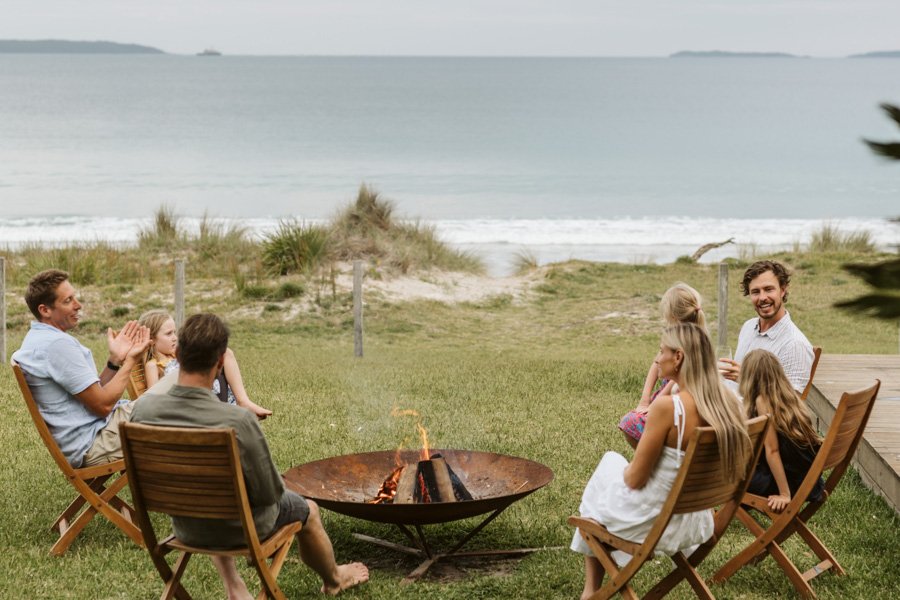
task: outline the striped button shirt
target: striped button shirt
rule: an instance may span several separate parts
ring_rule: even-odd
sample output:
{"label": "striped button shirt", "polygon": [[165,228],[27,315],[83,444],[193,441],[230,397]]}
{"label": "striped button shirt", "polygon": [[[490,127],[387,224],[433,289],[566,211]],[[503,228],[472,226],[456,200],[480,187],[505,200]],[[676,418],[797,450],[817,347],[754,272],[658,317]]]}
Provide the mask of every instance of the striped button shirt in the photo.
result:
{"label": "striped button shirt", "polygon": [[757,349],[763,349],[773,353],[777,356],[791,384],[798,392],[802,392],[808,382],[814,356],[812,345],[791,319],[790,314],[786,312],[785,316],[764,333],[759,333],[759,318],[753,318],[745,322],[741,329],[734,358],[736,362],[741,363],[748,352]]}

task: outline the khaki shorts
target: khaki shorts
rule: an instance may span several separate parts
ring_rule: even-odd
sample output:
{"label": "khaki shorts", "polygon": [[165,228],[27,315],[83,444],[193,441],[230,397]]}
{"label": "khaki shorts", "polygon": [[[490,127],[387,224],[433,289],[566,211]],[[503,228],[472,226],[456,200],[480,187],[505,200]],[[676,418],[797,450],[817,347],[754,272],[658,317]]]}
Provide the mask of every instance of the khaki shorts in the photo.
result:
{"label": "khaki shorts", "polygon": [[98,432],[93,443],[84,456],[82,466],[86,467],[109,463],[123,458],[123,454],[119,434],[119,427],[121,423],[130,421],[135,401],[119,404],[114,410],[106,426]]}

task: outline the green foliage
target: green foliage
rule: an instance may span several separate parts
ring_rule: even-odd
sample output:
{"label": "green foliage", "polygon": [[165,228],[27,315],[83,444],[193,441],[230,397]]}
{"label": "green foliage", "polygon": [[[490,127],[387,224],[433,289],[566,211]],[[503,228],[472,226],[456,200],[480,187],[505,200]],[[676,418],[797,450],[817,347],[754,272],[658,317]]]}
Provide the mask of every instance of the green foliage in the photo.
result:
{"label": "green foliage", "polygon": [[[864,140],[873,152],[891,160],[900,160],[900,142],[876,142],[869,140]],[[900,127],[900,107],[885,103],[880,105],[883,110],[887,113],[888,117]]]}
{"label": "green foliage", "polygon": [[123,249],[106,242],[68,244],[63,246],[47,248],[34,244],[27,245],[14,254],[15,259],[10,266],[10,279],[23,286],[35,274],[46,269],[55,268],[67,271],[74,285],[90,285],[121,281],[136,281],[151,275],[146,261],[130,261],[122,260]]}
{"label": "green foliage", "polygon": [[676,264],[692,264],[696,262],[691,256],[686,255],[682,255],[677,257],[675,261]]}
{"label": "green foliage", "polygon": [[126,306],[117,306],[112,309],[111,314],[112,317],[117,318],[124,317],[130,313],[130,308]]}
{"label": "green foliage", "polygon": [[223,222],[212,219],[205,213],[199,224],[199,232],[194,244],[194,250],[201,261],[215,260],[234,255],[246,256],[255,253],[255,248],[248,238],[247,229],[239,224],[231,223],[226,226]]}
{"label": "green foliage", "polygon": [[161,205],[157,210],[150,225],[141,229],[138,234],[138,244],[141,249],[158,251],[162,249],[170,248],[183,237],[179,227],[179,219],[171,205]]}
{"label": "green foliage", "polygon": [[861,296],[854,299],[835,303],[836,307],[847,310],[861,312],[882,319],[900,319],[900,259],[896,259],[868,265],[862,264],[848,264],[843,266],[845,270],[861,279],[879,291]]}
{"label": "green foliage", "polygon": [[283,282],[277,289],[274,295],[274,299],[282,300],[302,296],[305,291],[305,287],[299,283],[287,282]]}
{"label": "green foliage", "polygon": [[439,239],[433,225],[418,222],[398,221],[393,218],[394,205],[364,184],[360,189],[356,201],[336,216],[332,224],[330,232],[335,257],[339,260],[366,259],[403,273],[416,269],[434,268],[457,271],[482,272],[484,267],[480,260],[471,253],[452,249]]}
{"label": "green foliage", "polygon": [[262,256],[264,264],[276,275],[286,275],[292,273],[311,273],[324,265],[329,257],[329,238],[327,230],[321,226],[301,223],[293,220],[280,221],[277,231],[265,236],[262,245]]}
{"label": "green foliage", "polygon": [[868,253],[875,252],[875,246],[871,232],[867,230],[843,233],[836,225],[828,223],[812,234],[809,245],[809,252],[822,253],[820,252]]}

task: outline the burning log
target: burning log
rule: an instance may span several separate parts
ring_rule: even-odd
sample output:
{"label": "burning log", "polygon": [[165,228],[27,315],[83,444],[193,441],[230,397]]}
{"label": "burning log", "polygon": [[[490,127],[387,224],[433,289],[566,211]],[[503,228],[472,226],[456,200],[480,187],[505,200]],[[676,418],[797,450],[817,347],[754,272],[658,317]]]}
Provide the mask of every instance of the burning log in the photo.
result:
{"label": "burning log", "polygon": [[396,488],[396,494],[393,498],[393,503],[400,504],[411,504],[415,502],[414,495],[418,473],[417,469],[413,468],[408,468],[412,465],[406,465],[402,470]]}
{"label": "burning log", "polygon": [[404,504],[465,501],[474,499],[471,494],[439,453],[428,459],[405,465],[394,470],[382,485],[372,503],[385,503]]}

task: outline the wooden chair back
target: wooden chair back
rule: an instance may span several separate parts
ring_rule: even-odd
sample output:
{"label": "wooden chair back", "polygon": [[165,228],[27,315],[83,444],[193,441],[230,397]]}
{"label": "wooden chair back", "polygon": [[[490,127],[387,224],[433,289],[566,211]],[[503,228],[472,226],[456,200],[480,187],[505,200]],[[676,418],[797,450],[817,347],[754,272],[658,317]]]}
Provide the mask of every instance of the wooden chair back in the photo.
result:
{"label": "wooden chair back", "polygon": [[131,400],[135,400],[141,396],[148,388],[145,375],[146,361],[142,360],[138,360],[132,368],[130,374],[126,387],[128,395]]}
{"label": "wooden chair back", "polygon": [[[827,434],[806,476],[785,509],[778,514],[769,508],[765,497],[746,493],[741,503],[748,508],[740,508],[736,516],[757,538],[741,552],[726,563],[713,577],[713,581],[725,581],[745,565],[771,554],[802,597],[816,597],[808,581],[829,570],[839,575],[847,574],[829,549],[806,525],[824,504],[844,475],[861,440],[880,387],[880,381],[876,380],[872,387],[854,392],[846,392],[842,395]],[[781,544],[796,533],[821,562],[802,574],[781,548]],[[808,500],[821,476],[830,469],[831,471],[825,483],[822,498]],[[767,529],[759,524],[747,510],[753,509],[765,514],[771,521]]]}
{"label": "wooden chair back", "polygon": [[[752,465],[749,473],[733,481],[727,481],[722,476],[719,445],[713,428],[705,427],[698,435],[697,443],[689,449],[692,453],[688,465],[684,470],[684,476],[677,479],[672,489],[675,493],[675,486],[679,486],[676,500],[672,510],[673,514],[687,513],[720,506],[734,499],[741,486],[747,483],[752,472]],[[748,434],[751,440],[754,456],[761,447],[761,434],[767,425],[768,419],[758,417],[748,422]],[[686,450],[685,463],[688,458]]]}
{"label": "wooden chair back", "polygon": [[[124,461],[119,460],[97,466],[76,468],[69,463],[53,436],[38,407],[25,374],[16,361],[11,359],[10,364],[24,401],[36,429],[47,450],[67,481],[77,490],[79,494],[57,518],[51,528],[59,533],[60,537],[51,549],[51,555],[63,555],[77,536],[98,512],[102,514],[139,545],[144,545],[140,533],[131,520],[132,508],[117,496],[127,483]],[[117,478],[106,487],[106,481],[118,474]]]}
{"label": "wooden chair back", "polygon": [[[191,598],[179,582],[191,554],[246,556],[257,570],[263,588],[259,597],[285,598],[275,581],[295,536],[302,529],[299,522],[287,524],[264,541],[260,540],[253,519],[241,466],[239,449],[234,429],[210,429],[154,426],[126,422],[120,429],[124,453],[137,519],[152,559],[166,585],[163,597]],[[222,551],[189,546],[172,535],[159,542],[149,512],[163,513],[172,516],[239,520],[243,528],[246,546]],[[174,568],[169,567],[164,555],[174,550],[182,552]]]}
{"label": "wooden chair back", "polygon": [[247,520],[246,528],[252,536],[255,530],[247,498],[234,429],[212,429],[163,427],[129,423],[123,425],[123,449],[138,512],[159,512],[174,516],[225,519]]}
{"label": "wooden chair back", "polygon": [[809,394],[813,385],[813,381],[822,352],[822,348],[817,346],[813,347],[814,358],[811,367],[808,381],[801,395],[801,399],[805,401]]}
{"label": "wooden chair back", "polygon": [[844,392],[839,402],[837,410],[819,452],[824,455],[822,459],[822,471],[841,469],[841,473],[846,470],[860,442],[872,411],[877,394],[880,387],[880,381],[876,380],[875,384],[870,388],[853,392]]}
{"label": "wooden chair back", "polygon": [[732,481],[725,480],[722,476],[722,465],[719,452],[719,444],[714,430],[710,427],[699,427],[695,429],[687,446],[681,467],[659,517],[647,539],[649,541],[658,532],[657,538],[661,536],[673,515],[715,508],[732,502],[736,510],[738,499],[743,496],[753,472],[752,465],[755,465],[763,445],[765,431],[770,422],[767,416],[759,416],[747,422],[748,433],[751,443],[752,459],[746,472]]}

